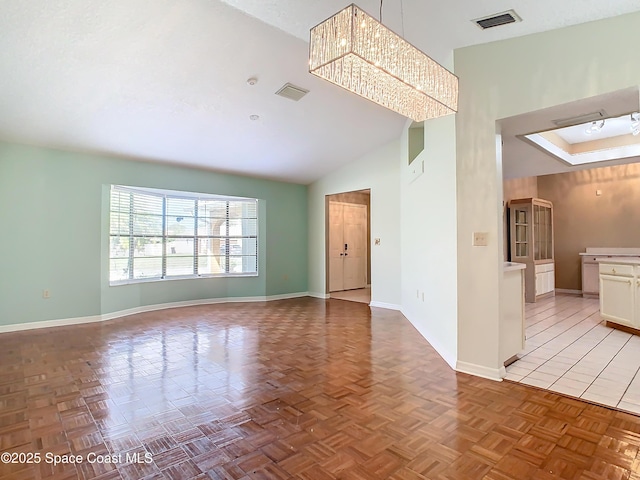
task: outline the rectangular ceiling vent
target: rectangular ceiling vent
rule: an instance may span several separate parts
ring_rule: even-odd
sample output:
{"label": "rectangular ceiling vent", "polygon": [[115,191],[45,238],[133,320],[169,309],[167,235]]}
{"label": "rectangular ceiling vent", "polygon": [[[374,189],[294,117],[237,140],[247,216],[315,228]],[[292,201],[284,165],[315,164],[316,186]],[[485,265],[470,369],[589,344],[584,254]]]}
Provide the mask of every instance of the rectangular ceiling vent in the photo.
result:
{"label": "rectangular ceiling vent", "polygon": [[607,118],[607,113],[602,109],[595,112],[588,113],[566,118],[552,120],[552,123],[559,127],[563,127],[577,125],[601,120]]}
{"label": "rectangular ceiling vent", "polygon": [[490,16],[472,20],[474,23],[484,30],[487,29],[521,21],[521,18],[516,14],[514,10],[510,10],[505,12],[494,14]]}
{"label": "rectangular ceiling vent", "polygon": [[275,93],[277,95],[296,101],[298,101],[306,95],[310,91],[303,88],[294,85],[290,83],[287,83]]}

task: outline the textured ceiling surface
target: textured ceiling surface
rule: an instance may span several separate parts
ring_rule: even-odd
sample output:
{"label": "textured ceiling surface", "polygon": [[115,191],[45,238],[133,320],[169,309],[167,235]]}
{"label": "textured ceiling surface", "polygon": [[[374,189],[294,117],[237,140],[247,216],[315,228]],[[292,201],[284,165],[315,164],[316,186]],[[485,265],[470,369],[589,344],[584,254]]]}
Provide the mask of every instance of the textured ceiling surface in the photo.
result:
{"label": "textured ceiling surface", "polygon": [[[308,74],[307,30],[346,5],[338,1],[284,0],[129,0],[125,2],[107,2],[100,0],[2,0],[0,22],[0,139],[64,149],[104,153],[238,173],[307,184],[378,146],[397,138],[406,119]],[[519,2],[515,7],[525,21],[485,33],[468,20],[514,7],[502,0],[436,2],[432,0],[388,0],[384,4],[383,21],[440,62],[450,63],[453,48],[639,10],[638,0],[609,2],[582,0]],[[299,103],[273,95],[287,81],[311,91]],[[379,2],[364,0],[360,6],[377,16]],[[249,87],[245,80],[257,76],[258,84]]]}

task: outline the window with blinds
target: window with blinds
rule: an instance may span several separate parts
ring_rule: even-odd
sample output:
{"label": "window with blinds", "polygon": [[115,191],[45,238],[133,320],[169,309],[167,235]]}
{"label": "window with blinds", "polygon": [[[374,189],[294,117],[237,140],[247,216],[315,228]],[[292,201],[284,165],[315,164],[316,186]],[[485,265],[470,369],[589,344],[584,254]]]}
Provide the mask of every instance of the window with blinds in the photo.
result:
{"label": "window with blinds", "polygon": [[112,185],[110,196],[110,237],[109,276],[111,284],[178,278],[249,275],[257,275],[258,239],[257,199],[229,197]]}

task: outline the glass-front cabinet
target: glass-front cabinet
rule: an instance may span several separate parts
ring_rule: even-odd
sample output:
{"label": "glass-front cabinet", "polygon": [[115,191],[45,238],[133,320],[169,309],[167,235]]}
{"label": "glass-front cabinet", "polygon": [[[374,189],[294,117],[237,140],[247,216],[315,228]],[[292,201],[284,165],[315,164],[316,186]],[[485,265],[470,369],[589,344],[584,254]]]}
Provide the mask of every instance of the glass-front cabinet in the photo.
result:
{"label": "glass-front cabinet", "polygon": [[533,203],[534,234],[535,232],[534,245],[535,250],[534,253],[535,260],[553,260],[553,245],[552,224],[551,219],[552,213],[552,207],[548,201],[549,205]]}
{"label": "glass-front cabinet", "polygon": [[528,238],[529,234],[529,211],[525,208],[516,208],[513,211],[514,218],[513,231],[515,231],[515,237],[513,243],[513,256],[519,258],[525,258],[529,256],[529,242]]}
{"label": "glass-front cabinet", "polygon": [[554,294],[555,289],[553,222],[553,206],[551,202],[537,198],[523,198],[509,201],[510,226],[509,231],[510,241],[509,258],[511,262],[523,263],[527,265],[525,272],[525,298],[527,302],[535,302],[537,298]]}

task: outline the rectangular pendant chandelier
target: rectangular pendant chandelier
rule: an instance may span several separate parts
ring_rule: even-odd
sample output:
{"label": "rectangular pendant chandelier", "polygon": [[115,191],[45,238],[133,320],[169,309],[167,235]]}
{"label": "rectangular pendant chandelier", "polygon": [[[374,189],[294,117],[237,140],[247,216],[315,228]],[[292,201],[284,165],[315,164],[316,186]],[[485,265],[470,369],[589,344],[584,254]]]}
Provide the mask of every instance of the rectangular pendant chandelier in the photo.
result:
{"label": "rectangular pendant chandelier", "polygon": [[458,78],[453,74],[358,7],[352,4],[310,30],[309,72],[313,74],[418,122],[457,112]]}

